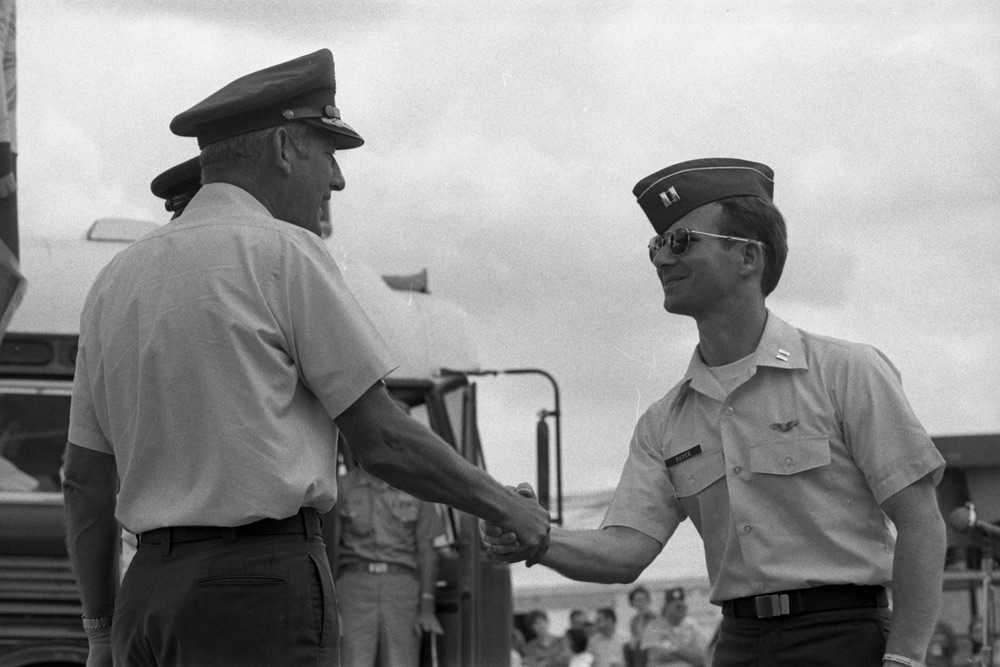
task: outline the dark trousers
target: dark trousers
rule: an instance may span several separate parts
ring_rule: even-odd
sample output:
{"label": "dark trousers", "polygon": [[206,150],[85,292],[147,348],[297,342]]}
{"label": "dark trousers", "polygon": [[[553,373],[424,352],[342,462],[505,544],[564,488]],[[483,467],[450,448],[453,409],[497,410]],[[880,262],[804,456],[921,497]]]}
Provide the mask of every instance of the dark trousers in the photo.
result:
{"label": "dark trousers", "polygon": [[324,544],[319,534],[241,536],[175,544],[141,544],[125,575],[116,604],[112,638],[115,665],[200,667],[211,666],[339,665],[339,630],[333,580]]}
{"label": "dark trousers", "polygon": [[889,627],[890,612],[884,608],[866,608],[807,613],[762,620],[723,616],[720,637],[714,654],[713,667],[881,667]]}

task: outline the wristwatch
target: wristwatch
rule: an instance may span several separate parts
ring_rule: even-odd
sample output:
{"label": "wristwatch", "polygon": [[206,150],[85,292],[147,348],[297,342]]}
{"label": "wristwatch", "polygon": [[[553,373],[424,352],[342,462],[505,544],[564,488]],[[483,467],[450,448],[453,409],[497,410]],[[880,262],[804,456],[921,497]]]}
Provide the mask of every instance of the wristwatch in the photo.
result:
{"label": "wristwatch", "polygon": [[84,615],[81,616],[84,630],[92,630],[112,626],[113,614],[108,615],[95,618],[88,618]]}

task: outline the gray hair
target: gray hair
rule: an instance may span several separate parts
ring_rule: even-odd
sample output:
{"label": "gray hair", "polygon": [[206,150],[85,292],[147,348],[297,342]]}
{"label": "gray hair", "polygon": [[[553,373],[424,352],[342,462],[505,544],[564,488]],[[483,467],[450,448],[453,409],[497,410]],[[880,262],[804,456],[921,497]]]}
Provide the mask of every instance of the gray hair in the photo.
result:
{"label": "gray hair", "polygon": [[308,130],[307,124],[293,122],[240,134],[212,143],[202,149],[200,156],[203,182],[212,182],[220,179],[224,173],[234,169],[238,170],[250,167],[263,155],[273,135],[280,127],[284,127],[290,136],[293,146],[300,156],[305,157],[309,154],[304,140]]}

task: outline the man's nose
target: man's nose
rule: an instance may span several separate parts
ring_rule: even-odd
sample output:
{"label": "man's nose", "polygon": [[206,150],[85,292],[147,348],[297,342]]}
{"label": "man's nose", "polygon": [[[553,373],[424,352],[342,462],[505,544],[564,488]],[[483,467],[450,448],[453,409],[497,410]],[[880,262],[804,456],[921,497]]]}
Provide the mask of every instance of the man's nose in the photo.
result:
{"label": "man's nose", "polygon": [[345,180],[338,163],[337,163],[336,159],[331,156],[331,174],[330,189],[333,191],[340,191],[344,189],[346,184]]}
{"label": "man's nose", "polygon": [[651,259],[654,266],[658,268],[672,265],[676,262],[677,258],[670,250],[668,246],[664,245]]}

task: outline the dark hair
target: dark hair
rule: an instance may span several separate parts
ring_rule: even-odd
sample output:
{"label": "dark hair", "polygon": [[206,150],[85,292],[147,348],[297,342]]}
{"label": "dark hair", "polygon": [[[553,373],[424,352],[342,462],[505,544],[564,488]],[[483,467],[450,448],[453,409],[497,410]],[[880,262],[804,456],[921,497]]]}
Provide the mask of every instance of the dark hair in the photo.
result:
{"label": "dark hair", "polygon": [[588,636],[587,631],[583,629],[571,628],[567,632],[569,647],[572,653],[576,654],[584,652],[587,648]]}
{"label": "dark hair", "polygon": [[605,617],[612,622],[617,622],[617,618],[613,608],[605,608],[601,608],[596,611],[597,615],[601,617]]}
{"label": "dark hair", "polygon": [[718,200],[725,214],[722,226],[722,233],[729,235],[758,240],[765,244],[765,266],[761,281],[761,286],[764,296],[770,295],[779,282],[787,256],[787,228],[782,215],[774,204],[762,198],[753,196],[737,196]]}
{"label": "dark hair", "polygon": [[546,613],[540,609],[536,609],[529,612],[528,613],[525,618],[525,624],[527,628],[532,629],[535,622],[540,618],[542,618],[548,621],[548,617]]}
{"label": "dark hair", "polygon": [[634,588],[629,592],[628,599],[629,603],[632,603],[636,594],[643,593],[649,598],[651,597],[649,591],[644,587],[640,585]]}

